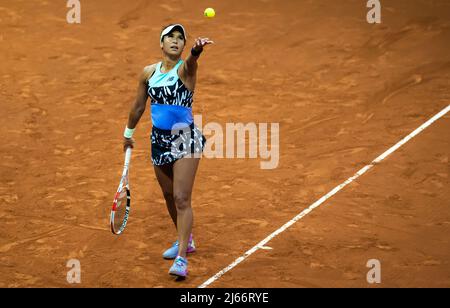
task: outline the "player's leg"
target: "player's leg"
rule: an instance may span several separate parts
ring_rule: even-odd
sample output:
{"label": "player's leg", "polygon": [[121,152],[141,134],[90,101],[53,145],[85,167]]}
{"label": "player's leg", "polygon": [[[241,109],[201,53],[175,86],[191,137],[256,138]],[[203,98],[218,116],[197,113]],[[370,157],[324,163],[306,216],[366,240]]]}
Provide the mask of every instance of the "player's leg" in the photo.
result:
{"label": "player's leg", "polygon": [[186,252],[190,235],[192,230],[193,222],[193,214],[191,204],[191,199],[194,182],[200,159],[198,158],[184,158],[175,162],[173,166],[173,179],[174,183],[173,188],[173,193],[177,214],[178,237],[179,241],[179,255],[184,258],[186,257]]}
{"label": "player's leg", "polygon": [[175,205],[173,187],[173,175],[172,164],[168,164],[166,165],[158,166],[154,166],[155,173],[163,194],[169,214],[175,225],[177,228],[177,210]]}

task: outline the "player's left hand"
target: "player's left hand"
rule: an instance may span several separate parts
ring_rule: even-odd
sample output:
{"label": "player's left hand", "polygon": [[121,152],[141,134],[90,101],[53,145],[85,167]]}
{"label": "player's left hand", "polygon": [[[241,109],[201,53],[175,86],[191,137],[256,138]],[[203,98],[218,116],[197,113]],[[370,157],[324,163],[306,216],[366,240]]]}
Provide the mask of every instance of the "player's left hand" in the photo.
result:
{"label": "player's left hand", "polygon": [[210,44],[214,44],[215,43],[208,38],[204,38],[200,37],[196,39],[193,48],[196,51],[202,51],[204,47],[205,46]]}

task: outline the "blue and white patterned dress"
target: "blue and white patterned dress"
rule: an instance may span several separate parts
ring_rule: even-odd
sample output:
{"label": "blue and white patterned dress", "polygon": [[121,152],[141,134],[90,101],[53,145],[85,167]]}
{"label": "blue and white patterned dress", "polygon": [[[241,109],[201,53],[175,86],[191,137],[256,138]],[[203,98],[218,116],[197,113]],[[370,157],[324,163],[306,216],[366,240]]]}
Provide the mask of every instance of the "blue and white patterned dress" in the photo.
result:
{"label": "blue and white patterned dress", "polygon": [[160,165],[169,164],[190,154],[201,154],[203,150],[206,140],[199,129],[193,122],[192,108],[194,92],[187,89],[178,75],[178,68],[184,63],[181,59],[173,69],[166,73],[161,72],[162,61],[158,63],[154,73],[148,81],[148,94],[151,99],[151,116],[153,125],[151,138],[152,146],[152,161],[154,165]]}

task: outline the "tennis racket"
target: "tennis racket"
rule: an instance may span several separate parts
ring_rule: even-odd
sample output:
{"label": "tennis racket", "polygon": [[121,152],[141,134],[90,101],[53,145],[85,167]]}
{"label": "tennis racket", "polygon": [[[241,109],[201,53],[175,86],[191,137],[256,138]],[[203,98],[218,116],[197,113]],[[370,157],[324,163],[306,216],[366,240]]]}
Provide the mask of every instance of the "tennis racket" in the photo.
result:
{"label": "tennis racket", "polygon": [[126,226],[129,217],[131,201],[129,182],[129,169],[131,157],[132,149],[128,147],[125,154],[125,161],[122,175],[118,189],[115,195],[111,212],[110,219],[111,230],[113,234],[118,235],[122,234]]}

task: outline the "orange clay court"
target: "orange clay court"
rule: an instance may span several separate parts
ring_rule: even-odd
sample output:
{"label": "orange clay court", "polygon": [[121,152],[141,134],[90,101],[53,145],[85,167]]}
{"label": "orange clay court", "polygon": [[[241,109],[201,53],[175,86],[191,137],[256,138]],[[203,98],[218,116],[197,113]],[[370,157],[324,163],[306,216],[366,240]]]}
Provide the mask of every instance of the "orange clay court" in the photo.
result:
{"label": "orange clay court", "polygon": [[[0,1],[0,98],[1,116],[0,173],[0,287],[198,287],[366,165],[450,104],[450,3],[446,0],[402,0],[382,1],[382,24],[368,24],[366,1],[354,0],[337,1],[247,0],[208,1],[204,0],[133,1],[117,0],[81,1],[81,24],[67,24],[65,1]],[[208,286],[221,287],[450,287],[450,218],[449,187],[450,113],[446,114],[381,162],[265,245],[273,249],[260,249]],[[138,126],[130,173],[132,204],[130,219],[123,236],[113,236],[109,229],[109,213],[123,165],[122,136],[142,68],[160,59],[158,40],[161,26],[174,22],[182,23],[188,31],[188,48],[197,36],[207,36],[216,42],[201,58],[193,114],[203,115],[203,123],[280,123],[279,166],[273,170],[261,170],[260,159],[202,159],[193,192],[194,230],[198,252],[189,256],[189,279],[178,283],[166,273],[170,265],[160,254],[177,238],[150,161],[150,120],[148,107]],[[66,281],[67,261],[74,258],[81,261],[81,285],[71,285]],[[366,262],[372,258],[381,261],[382,284],[368,284]],[[203,10],[212,6],[217,12],[215,19],[203,17]]]}

